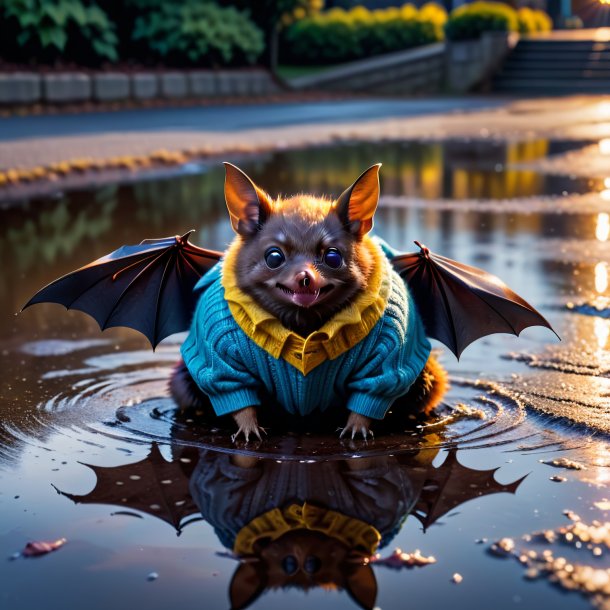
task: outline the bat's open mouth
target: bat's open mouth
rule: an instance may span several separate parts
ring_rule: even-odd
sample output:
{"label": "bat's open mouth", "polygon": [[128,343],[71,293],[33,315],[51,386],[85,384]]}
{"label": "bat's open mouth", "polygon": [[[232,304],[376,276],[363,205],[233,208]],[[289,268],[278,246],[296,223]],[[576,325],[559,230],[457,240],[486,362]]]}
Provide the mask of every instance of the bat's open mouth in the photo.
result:
{"label": "bat's open mouth", "polygon": [[301,288],[295,291],[280,283],[276,283],[276,287],[280,289],[284,294],[288,296],[293,303],[302,307],[309,307],[318,302],[324,295],[329,293],[334,288],[334,284],[328,284],[318,289],[314,289],[310,286]]}

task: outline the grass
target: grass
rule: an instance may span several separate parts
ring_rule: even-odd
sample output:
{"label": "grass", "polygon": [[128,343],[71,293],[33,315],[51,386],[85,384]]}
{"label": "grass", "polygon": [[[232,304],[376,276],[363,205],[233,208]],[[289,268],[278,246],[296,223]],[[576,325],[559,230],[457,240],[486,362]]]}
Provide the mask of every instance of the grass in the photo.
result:
{"label": "grass", "polygon": [[285,80],[287,80],[304,76],[308,76],[320,73],[336,67],[343,64],[328,64],[324,65],[305,66],[295,65],[279,65],[276,71],[278,76]]}

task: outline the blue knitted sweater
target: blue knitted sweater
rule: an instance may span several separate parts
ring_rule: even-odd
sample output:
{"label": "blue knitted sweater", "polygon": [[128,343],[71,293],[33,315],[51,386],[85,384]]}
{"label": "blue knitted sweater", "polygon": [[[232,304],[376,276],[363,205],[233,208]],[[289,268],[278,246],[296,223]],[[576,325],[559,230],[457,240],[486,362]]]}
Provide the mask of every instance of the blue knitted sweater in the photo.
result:
{"label": "blue knitted sweater", "polygon": [[222,261],[202,277],[194,290],[202,292],[194,314],[190,332],[182,347],[182,355],[188,370],[199,387],[210,399],[216,413],[221,416],[249,406],[263,405],[268,401],[273,401],[292,414],[307,415],[318,409],[322,411],[332,407],[342,407],[371,418],[382,419],[395,399],[406,393],[425,366],[431,349],[412,299],[402,279],[393,270],[387,304],[379,320],[362,340],[336,357],[326,360],[305,374],[282,357],[275,357],[252,340],[236,322],[227,303],[222,282]]}

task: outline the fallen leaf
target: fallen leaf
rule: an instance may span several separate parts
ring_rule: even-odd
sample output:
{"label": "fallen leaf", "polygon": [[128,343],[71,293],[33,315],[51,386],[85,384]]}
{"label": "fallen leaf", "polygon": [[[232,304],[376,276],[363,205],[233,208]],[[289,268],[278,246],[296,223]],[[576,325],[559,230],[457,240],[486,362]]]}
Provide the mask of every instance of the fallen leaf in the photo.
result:
{"label": "fallen leaf", "polygon": [[378,554],[370,558],[368,562],[394,569],[408,568],[424,566],[429,564],[436,563],[436,559],[432,556],[424,557],[418,549],[413,553],[407,553],[397,548],[389,557],[382,557]]}
{"label": "fallen leaf", "polygon": [[57,550],[63,546],[67,541],[65,538],[61,538],[54,541],[40,541],[28,542],[22,552],[22,556],[27,557],[34,557],[43,555]]}

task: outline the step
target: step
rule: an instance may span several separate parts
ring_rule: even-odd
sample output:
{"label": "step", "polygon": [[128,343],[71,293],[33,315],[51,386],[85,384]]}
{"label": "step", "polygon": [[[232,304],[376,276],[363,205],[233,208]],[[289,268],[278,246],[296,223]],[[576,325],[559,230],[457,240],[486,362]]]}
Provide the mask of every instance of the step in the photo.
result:
{"label": "step", "polygon": [[527,58],[515,58],[510,55],[504,63],[505,67],[527,70],[529,69],[544,70],[570,69],[575,70],[610,70],[610,60],[590,61],[564,61],[560,62],[548,60],[535,60]]}
{"label": "step", "polygon": [[592,81],[588,80],[568,81],[563,81],[559,79],[539,79],[503,78],[494,80],[493,87],[495,91],[527,91],[541,93],[554,93],[558,92],[569,93],[598,92],[610,92],[610,82],[606,81]]}
{"label": "step", "polygon": [[600,42],[578,41],[573,42],[561,41],[540,41],[520,40],[515,48],[521,48],[529,50],[536,50],[543,49],[554,50],[563,49],[571,51],[576,51],[591,50],[602,51],[610,49],[610,42]]}
{"label": "step", "polygon": [[563,59],[584,60],[591,58],[596,59],[606,59],[610,58],[610,51],[599,52],[595,51],[583,52],[562,52],[545,50],[543,51],[529,51],[516,49],[511,53],[511,57],[536,58],[552,59],[563,58]]}
{"label": "step", "polygon": [[529,68],[515,68],[505,65],[498,74],[501,76],[519,77],[528,78],[555,79],[568,80],[577,79],[606,80],[610,85],[610,70],[593,70],[589,69],[585,70],[567,69],[557,68],[553,70]]}

